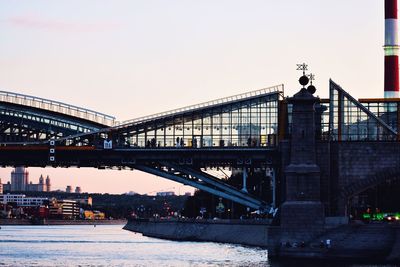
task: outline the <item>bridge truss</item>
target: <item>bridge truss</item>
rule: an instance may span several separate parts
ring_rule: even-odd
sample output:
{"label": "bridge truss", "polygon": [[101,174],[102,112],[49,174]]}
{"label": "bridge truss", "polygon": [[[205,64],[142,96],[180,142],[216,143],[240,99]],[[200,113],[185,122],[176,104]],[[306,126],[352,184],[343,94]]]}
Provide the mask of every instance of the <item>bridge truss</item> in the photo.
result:
{"label": "bridge truss", "polygon": [[[135,169],[198,188],[205,191],[255,209],[269,209],[270,203],[246,192],[246,182],[248,170],[253,169],[264,170],[270,176],[282,176],[282,152],[278,145],[279,141],[290,138],[291,118],[291,105],[286,103],[283,92],[283,85],[263,89],[118,123],[114,117],[54,101],[7,92],[0,92],[0,161],[3,166],[17,166],[92,167],[102,169]],[[316,108],[318,131],[317,137],[323,141],[337,142],[368,141],[400,141],[398,130],[400,119],[399,99],[362,99],[358,101],[331,80],[330,85],[330,99],[322,99]],[[208,173],[209,168],[227,168],[241,171],[243,175],[243,188],[235,188]],[[276,181],[273,177],[266,178]]]}
{"label": "bridge truss", "polygon": [[111,116],[90,110],[81,108],[63,103],[42,98],[26,95],[3,91],[0,91],[0,142],[7,143],[22,143],[46,141],[50,139],[57,139],[76,134],[92,132],[104,128],[115,125],[115,118]]}
{"label": "bridge truss", "polygon": [[[19,146],[10,146],[10,142],[0,148],[0,160],[4,166],[13,166],[24,165],[28,166],[79,167],[88,167],[120,169],[127,168],[139,170],[195,187],[210,193],[255,209],[267,210],[270,206],[268,203],[249,193],[246,188],[247,170],[251,168],[272,169],[278,165],[277,146],[279,130],[278,113],[283,95],[283,85],[280,85],[178,109],[120,123],[115,123],[111,127],[79,116],[75,117],[46,109],[40,109],[19,103],[15,110],[22,114],[37,115],[43,120],[39,126],[35,125],[36,120],[22,115],[23,120],[18,121],[19,115],[15,116],[8,114],[1,123],[14,123],[21,127],[27,121],[26,128],[31,130],[47,124],[47,135],[42,139],[16,133],[21,139],[15,140]],[[243,188],[235,188],[207,173],[207,169],[214,167],[243,170]],[[53,121],[49,121],[48,117],[54,117],[63,123],[59,128],[55,128]],[[5,110],[11,109],[16,103],[1,102]],[[71,129],[70,125],[77,125],[83,123],[80,128]]]}

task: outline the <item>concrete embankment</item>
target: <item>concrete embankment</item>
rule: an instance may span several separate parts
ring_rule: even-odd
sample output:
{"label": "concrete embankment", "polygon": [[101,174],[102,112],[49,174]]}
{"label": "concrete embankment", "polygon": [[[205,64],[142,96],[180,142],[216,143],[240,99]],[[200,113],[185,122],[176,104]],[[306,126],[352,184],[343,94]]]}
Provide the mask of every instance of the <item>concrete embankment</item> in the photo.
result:
{"label": "concrete embankment", "polygon": [[0,225],[30,225],[32,224],[30,220],[26,219],[0,219]]}
{"label": "concrete embankment", "polygon": [[294,229],[283,228],[276,226],[271,226],[269,221],[237,221],[221,220],[217,221],[197,220],[129,220],[124,229],[139,233],[146,236],[181,241],[202,241],[228,243],[262,247],[267,248],[269,257],[280,258],[295,258],[328,260],[356,260],[372,262],[391,262],[400,263],[400,225],[380,223],[362,224],[346,224],[340,226],[316,229],[298,227]]}
{"label": "concrete embankment", "polygon": [[204,241],[239,244],[253,246],[268,247],[268,226],[271,221],[251,221],[229,220],[144,220],[130,220],[123,229],[141,233],[146,236],[172,240],[187,241]]}
{"label": "concrete embankment", "polygon": [[[395,248],[394,245],[397,241],[394,226],[387,224],[368,224],[364,225],[346,225],[321,231],[311,238],[307,238],[312,230],[297,228],[297,239],[289,238],[294,236],[288,233],[287,229],[279,229],[272,239],[269,249],[269,255],[278,258],[295,258],[318,259],[325,259],[356,260],[372,262],[386,262],[390,260],[389,256]],[[392,261],[397,260],[394,256]]]}
{"label": "concrete embankment", "polygon": [[127,223],[127,221],[125,220],[98,220],[94,221],[90,220],[48,220],[42,221],[39,223],[34,223],[33,221],[26,219],[0,219],[0,225],[95,225],[93,224],[100,225],[123,225]]}

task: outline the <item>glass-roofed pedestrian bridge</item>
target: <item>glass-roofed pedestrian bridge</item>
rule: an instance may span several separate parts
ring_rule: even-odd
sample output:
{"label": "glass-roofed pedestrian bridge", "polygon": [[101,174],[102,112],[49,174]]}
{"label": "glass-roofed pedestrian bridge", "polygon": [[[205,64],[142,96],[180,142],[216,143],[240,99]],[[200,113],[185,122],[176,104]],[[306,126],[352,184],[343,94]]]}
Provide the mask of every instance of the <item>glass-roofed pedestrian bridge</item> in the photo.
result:
{"label": "glass-roofed pedestrian bridge", "polygon": [[[69,166],[119,169],[126,168],[139,170],[181,183],[186,184],[255,209],[266,209],[272,203],[276,203],[275,190],[271,201],[254,197],[258,190],[248,191],[246,184],[247,173],[260,169],[270,178],[273,185],[282,176],[284,160],[282,155],[289,152],[281,145],[283,140],[290,140],[292,123],[293,108],[284,94],[284,85],[278,85],[254,91],[122,122],[116,121],[114,117],[98,112],[51,100],[4,91],[0,92],[0,163],[5,166],[71,167]],[[333,143],[348,142],[396,142],[400,140],[398,130],[400,122],[400,99],[356,99],[334,82],[329,81],[329,99],[319,99],[314,108],[317,141]],[[227,168],[231,171],[238,170],[243,174],[242,189],[234,188],[205,171],[210,168]]]}
{"label": "glass-roofed pedestrian bridge", "polygon": [[[276,147],[279,141],[289,137],[291,129],[291,105],[285,100],[283,84],[237,95],[122,122],[115,121],[115,117],[101,113],[51,100],[4,91],[0,92],[0,142],[9,143],[43,142],[52,139],[58,139],[65,145],[74,145],[78,146],[97,145],[100,140],[111,141],[112,147],[157,148],[201,148],[224,147],[228,148],[243,147]],[[394,141],[399,140],[397,130],[400,122],[399,109],[400,99],[355,99],[337,84],[330,80],[330,99],[323,99],[316,109],[318,130],[317,137],[322,140],[343,141]]]}
{"label": "glass-roofed pedestrian bridge", "polygon": [[246,93],[186,107],[125,122],[114,128],[119,134],[118,140],[125,145],[137,147],[191,147],[195,148],[210,147],[243,147],[274,146],[277,140],[278,128],[278,115],[279,103],[283,98],[283,85],[271,87]]}

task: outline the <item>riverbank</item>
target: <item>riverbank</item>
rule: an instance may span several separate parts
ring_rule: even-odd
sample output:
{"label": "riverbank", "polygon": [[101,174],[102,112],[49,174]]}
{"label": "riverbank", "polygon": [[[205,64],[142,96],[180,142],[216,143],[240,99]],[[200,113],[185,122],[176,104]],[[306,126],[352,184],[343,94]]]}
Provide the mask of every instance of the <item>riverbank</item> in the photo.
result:
{"label": "riverbank", "polygon": [[349,260],[387,263],[391,262],[400,263],[400,225],[383,223],[377,224],[343,224],[339,226],[317,228],[304,226],[291,229],[272,226],[268,220],[255,221],[247,220],[162,220],[144,219],[142,220],[129,220],[123,229],[143,234],[144,236],[181,241],[199,241],[227,243],[261,247],[268,249],[268,256],[272,258],[280,258],[332,260]]}
{"label": "riverbank", "polygon": [[[95,221],[91,220],[47,220],[40,224],[45,225],[125,225],[127,222],[127,220],[121,220],[96,220]],[[0,225],[37,225],[37,223],[33,223],[31,220],[27,219],[0,219]]]}
{"label": "riverbank", "polygon": [[202,241],[224,243],[231,243],[249,246],[267,247],[268,243],[267,229],[272,220],[216,220],[172,219],[164,220],[162,219],[138,219],[129,221],[124,227],[125,230],[141,233],[145,236],[180,241]]}

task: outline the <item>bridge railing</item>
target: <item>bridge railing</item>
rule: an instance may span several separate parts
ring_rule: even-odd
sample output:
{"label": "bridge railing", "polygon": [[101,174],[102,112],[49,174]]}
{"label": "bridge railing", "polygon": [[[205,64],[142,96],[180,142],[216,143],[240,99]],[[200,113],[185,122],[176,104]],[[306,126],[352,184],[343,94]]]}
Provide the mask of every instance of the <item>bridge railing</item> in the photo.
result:
{"label": "bridge railing", "polygon": [[265,88],[240,94],[234,95],[229,97],[221,98],[198,104],[188,106],[181,108],[171,110],[146,116],[133,119],[120,122],[116,122],[117,126],[130,124],[150,120],[161,117],[167,116],[173,114],[177,114],[206,107],[210,107],[216,105],[223,104],[248,98],[255,97],[265,94],[276,93],[282,93],[283,95],[284,89],[284,84],[274,86]]}
{"label": "bridge railing", "polygon": [[10,92],[4,91],[0,91],[0,101],[15,104],[37,108],[55,112],[83,119],[101,124],[107,126],[115,126],[115,117],[94,111],[92,110],[86,109],[60,102],[33,96]]}

